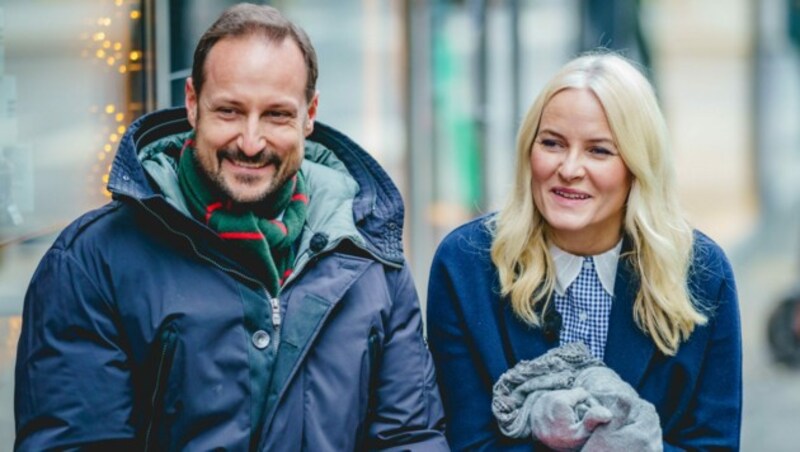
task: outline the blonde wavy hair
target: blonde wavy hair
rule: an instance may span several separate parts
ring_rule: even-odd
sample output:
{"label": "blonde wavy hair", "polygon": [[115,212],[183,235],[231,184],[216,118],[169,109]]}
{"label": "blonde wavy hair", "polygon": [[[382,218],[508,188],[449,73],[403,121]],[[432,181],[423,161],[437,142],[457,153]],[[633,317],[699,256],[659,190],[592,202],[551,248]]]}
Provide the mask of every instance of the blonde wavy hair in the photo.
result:
{"label": "blonde wavy hair", "polygon": [[528,111],[518,132],[515,182],[512,192],[505,206],[489,225],[494,234],[491,252],[492,259],[498,270],[502,296],[509,296],[514,312],[527,323],[540,327],[540,314],[549,301],[555,286],[555,269],[548,245],[548,225],[533,202],[530,156],[544,107],[554,95],[566,89],[589,89],[603,106],[617,148],[633,179],[627,202],[623,228],[633,245],[632,250],[620,259],[630,259],[639,278],[640,288],[635,301],[633,314],[636,323],[665,355],[674,355],[682,341],[688,338],[696,326],[705,324],[707,320],[695,304],[688,287],[688,275],[692,255],[693,233],[678,204],[673,163],[667,142],[667,128],[652,87],[643,74],[629,61],[612,53],[592,53],[573,59],[547,84]]}

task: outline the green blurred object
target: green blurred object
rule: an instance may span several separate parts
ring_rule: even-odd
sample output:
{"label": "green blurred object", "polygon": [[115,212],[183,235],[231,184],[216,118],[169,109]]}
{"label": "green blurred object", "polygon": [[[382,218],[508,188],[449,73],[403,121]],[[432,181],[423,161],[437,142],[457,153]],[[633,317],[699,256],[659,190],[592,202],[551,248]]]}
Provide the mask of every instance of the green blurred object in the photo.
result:
{"label": "green blurred object", "polygon": [[434,106],[436,130],[436,164],[438,168],[437,175],[450,175],[439,182],[440,192],[436,194],[442,201],[455,202],[471,211],[481,203],[481,186],[480,152],[474,115],[475,103],[472,97],[473,85],[470,54],[464,51],[464,44],[457,42],[466,37],[457,33],[465,32],[458,27],[447,24],[457,6],[441,5],[438,25],[433,28],[433,64]]}
{"label": "green blurred object", "polygon": [[787,0],[788,14],[787,13],[788,23],[788,34],[791,41],[794,46],[800,47],[800,0]]}

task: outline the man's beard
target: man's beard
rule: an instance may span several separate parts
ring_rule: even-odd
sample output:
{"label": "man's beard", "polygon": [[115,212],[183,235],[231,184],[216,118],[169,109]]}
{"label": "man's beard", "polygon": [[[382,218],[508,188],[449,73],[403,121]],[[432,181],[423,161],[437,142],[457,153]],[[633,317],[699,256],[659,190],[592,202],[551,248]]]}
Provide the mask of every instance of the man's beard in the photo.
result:
{"label": "man's beard", "polygon": [[[282,160],[273,152],[265,150],[251,156],[246,155],[241,150],[221,149],[216,151],[217,169],[215,173],[210,169],[204,168],[200,165],[203,172],[217,190],[232,200],[238,207],[248,209],[269,201],[272,195],[282,187],[286,181],[292,177],[294,173],[286,168],[287,161]],[[233,162],[240,162],[250,166],[255,165],[262,167],[272,164],[275,169],[271,180],[256,197],[243,200],[240,193],[228,184],[222,170],[222,162],[226,159]],[[229,179],[233,178],[237,183],[244,185],[251,185],[260,182],[263,177],[242,175],[228,175]]]}

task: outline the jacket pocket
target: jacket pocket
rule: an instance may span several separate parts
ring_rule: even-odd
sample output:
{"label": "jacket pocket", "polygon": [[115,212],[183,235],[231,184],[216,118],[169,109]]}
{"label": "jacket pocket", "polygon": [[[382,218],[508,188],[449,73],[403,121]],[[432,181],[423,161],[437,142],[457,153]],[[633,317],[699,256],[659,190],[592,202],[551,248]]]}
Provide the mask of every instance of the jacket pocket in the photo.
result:
{"label": "jacket pocket", "polygon": [[147,421],[143,433],[144,451],[167,450],[168,435],[164,420],[164,399],[166,391],[167,383],[174,358],[177,343],[178,333],[175,323],[170,323],[161,329],[152,348],[149,368],[150,372],[149,399],[146,406],[148,413]]}
{"label": "jacket pocket", "polygon": [[367,409],[364,419],[360,420],[356,444],[358,445],[357,450],[364,450],[368,449],[368,444],[366,444],[370,427],[375,419],[377,408],[377,398],[378,376],[380,366],[381,352],[381,348],[380,337],[376,328],[372,327],[369,333],[367,342],[368,350],[368,375],[367,398]]}

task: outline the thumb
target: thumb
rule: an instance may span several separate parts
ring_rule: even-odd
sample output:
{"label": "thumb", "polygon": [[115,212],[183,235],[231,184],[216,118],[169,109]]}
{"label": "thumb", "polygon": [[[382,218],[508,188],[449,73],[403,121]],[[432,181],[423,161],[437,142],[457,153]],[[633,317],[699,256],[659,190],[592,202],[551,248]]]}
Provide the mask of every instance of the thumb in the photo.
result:
{"label": "thumb", "polygon": [[592,401],[591,405],[585,413],[582,421],[585,428],[589,431],[594,431],[598,426],[609,423],[613,419],[613,414],[609,409],[594,401]]}

